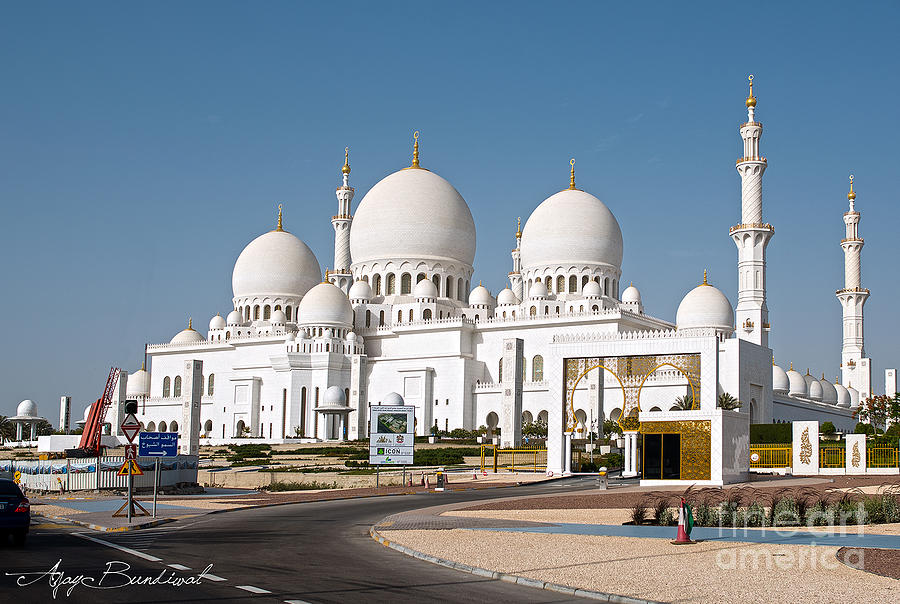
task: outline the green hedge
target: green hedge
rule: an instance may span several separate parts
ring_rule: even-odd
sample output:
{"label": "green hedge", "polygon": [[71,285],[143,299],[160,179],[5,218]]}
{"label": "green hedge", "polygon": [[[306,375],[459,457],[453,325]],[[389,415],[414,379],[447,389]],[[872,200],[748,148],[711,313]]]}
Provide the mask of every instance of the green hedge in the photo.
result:
{"label": "green hedge", "polygon": [[792,441],[792,424],[788,423],[782,424],[750,424],[750,444],[790,444]]}

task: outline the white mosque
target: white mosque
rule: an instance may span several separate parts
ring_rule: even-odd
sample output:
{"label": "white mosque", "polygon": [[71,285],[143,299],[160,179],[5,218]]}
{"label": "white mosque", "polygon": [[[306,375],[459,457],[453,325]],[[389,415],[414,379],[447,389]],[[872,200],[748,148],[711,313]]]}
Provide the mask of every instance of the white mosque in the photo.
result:
{"label": "white mosque", "polygon": [[[739,126],[744,150],[736,165],[742,181],[741,221],[728,231],[738,250],[738,306],[705,279],[684,296],[672,321],[648,314],[634,285],[622,287],[623,237],[614,213],[599,198],[576,187],[573,159],[568,187],[544,200],[516,233],[508,287],[494,295],[482,285],[471,287],[477,232],[467,202],[449,182],[420,164],[417,132],[411,165],[385,177],[367,192],[353,214],[348,153],[336,193],[334,269],[325,273],[309,246],[283,226],[280,206],[277,227],[251,240],[233,265],[233,298],[228,313],[214,315],[204,336],[190,324],[167,343],[148,346],[149,367],[127,376],[126,397],[140,399],[139,419],[149,431],[180,431],[187,399],[185,361],[202,361],[199,433],[213,443],[246,436],[276,441],[295,436],[325,440],[366,437],[369,405],[400,399],[416,407],[417,434],[457,428],[500,427],[503,444],[516,444],[523,422],[547,421],[551,446],[565,433],[583,434],[592,419],[621,419],[637,413],[642,424],[713,418],[712,439],[716,441],[716,416],[737,425],[806,419],[832,421],[840,430],[854,427],[853,410],[872,389],[871,364],[863,346],[863,307],[869,292],[861,287],[859,218],[851,181],[843,247],[846,259],[844,287],[836,292],[844,310],[841,379],[833,382],[776,366],[767,340],[770,329],[766,299],[766,248],[775,228],[764,221],[761,186],[767,162],[759,150],[763,125],[756,120],[751,76],[747,123]],[[742,401],[737,411],[722,411],[716,401],[725,392]],[[676,411],[676,398],[691,396],[693,410]]]}

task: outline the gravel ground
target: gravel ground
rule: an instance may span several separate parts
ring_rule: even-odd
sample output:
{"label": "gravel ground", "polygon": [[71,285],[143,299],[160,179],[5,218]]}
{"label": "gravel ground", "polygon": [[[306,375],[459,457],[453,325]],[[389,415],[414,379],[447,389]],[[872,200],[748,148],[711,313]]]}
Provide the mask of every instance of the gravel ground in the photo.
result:
{"label": "gravel ground", "polygon": [[542,509],[540,510],[458,510],[444,513],[443,516],[469,517],[554,523],[558,522],[588,524],[621,524],[631,520],[631,510],[619,509]]}
{"label": "gravel ground", "polygon": [[900,550],[891,550],[868,548],[860,550],[852,548],[841,548],[837,553],[838,559],[854,568],[858,568],[861,562],[865,571],[875,574],[900,580]]}
{"label": "gravel ground", "polygon": [[484,568],[567,585],[658,601],[737,603],[756,602],[795,604],[807,602],[838,601],[856,602],[865,597],[866,602],[896,602],[899,584],[896,580],[863,572],[837,562],[837,547],[702,543],[690,546],[673,546],[666,540],[599,536],[507,533],[454,529],[434,531],[430,530],[379,531],[387,539],[436,556]]}
{"label": "gravel ground", "polygon": [[48,504],[31,504],[31,511],[36,514],[46,515],[60,517],[64,517],[84,513],[84,511]]}

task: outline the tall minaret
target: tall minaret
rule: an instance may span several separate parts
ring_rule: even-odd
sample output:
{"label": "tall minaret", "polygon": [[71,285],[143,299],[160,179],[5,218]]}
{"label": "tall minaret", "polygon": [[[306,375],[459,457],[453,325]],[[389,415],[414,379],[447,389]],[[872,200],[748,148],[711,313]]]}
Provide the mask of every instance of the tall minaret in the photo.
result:
{"label": "tall minaret", "polygon": [[516,246],[511,253],[513,261],[513,271],[508,274],[512,290],[520,302],[523,300],[523,279],[521,273],[521,256],[520,247],[522,234],[521,229],[521,219],[520,216],[517,220]]}
{"label": "tall minaret", "polygon": [[868,397],[871,390],[871,360],[865,357],[864,342],[864,327],[863,312],[865,303],[869,295],[869,290],[861,288],[861,250],[865,241],[858,236],[858,224],[861,216],[855,209],[856,194],[853,189],[853,176],[850,175],[850,189],[848,193],[849,209],[843,216],[846,229],[845,237],[841,243],[845,257],[845,287],[835,292],[843,308],[842,372],[843,384],[860,392],[861,397]]}
{"label": "tall minaret", "polygon": [[760,155],[759,144],[763,128],[761,123],[755,120],[755,108],[757,101],[753,94],[753,75],[749,75],[750,93],[746,100],[748,112],[748,122],[740,126],[740,133],[744,144],[742,157],[737,160],[736,167],[742,179],[742,212],[741,223],[730,229],[730,234],[738,249],[738,303],[736,309],[736,325],[739,338],[767,347],[769,327],[766,300],[766,248],[774,233],[774,227],[762,220],[762,177],[767,165],[766,159]]}
{"label": "tall minaret", "polygon": [[328,274],[328,280],[346,293],[352,284],[352,276],[350,272],[351,259],[350,248],[350,230],[352,221],[351,210],[351,203],[355,191],[349,184],[349,175],[351,171],[349,164],[349,148],[345,148],[345,163],[342,168],[342,185],[336,189],[336,195],[338,202],[338,213],[332,217],[332,224],[335,231],[334,270]]}

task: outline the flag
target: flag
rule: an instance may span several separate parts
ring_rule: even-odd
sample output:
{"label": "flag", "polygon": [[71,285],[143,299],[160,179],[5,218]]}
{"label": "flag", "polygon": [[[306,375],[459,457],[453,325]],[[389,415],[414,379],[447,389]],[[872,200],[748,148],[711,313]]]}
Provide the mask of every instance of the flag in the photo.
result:
{"label": "flag", "polygon": [[693,518],[691,506],[683,502],[682,504],[684,509],[685,521],[685,530],[689,538],[694,524],[694,518]]}

